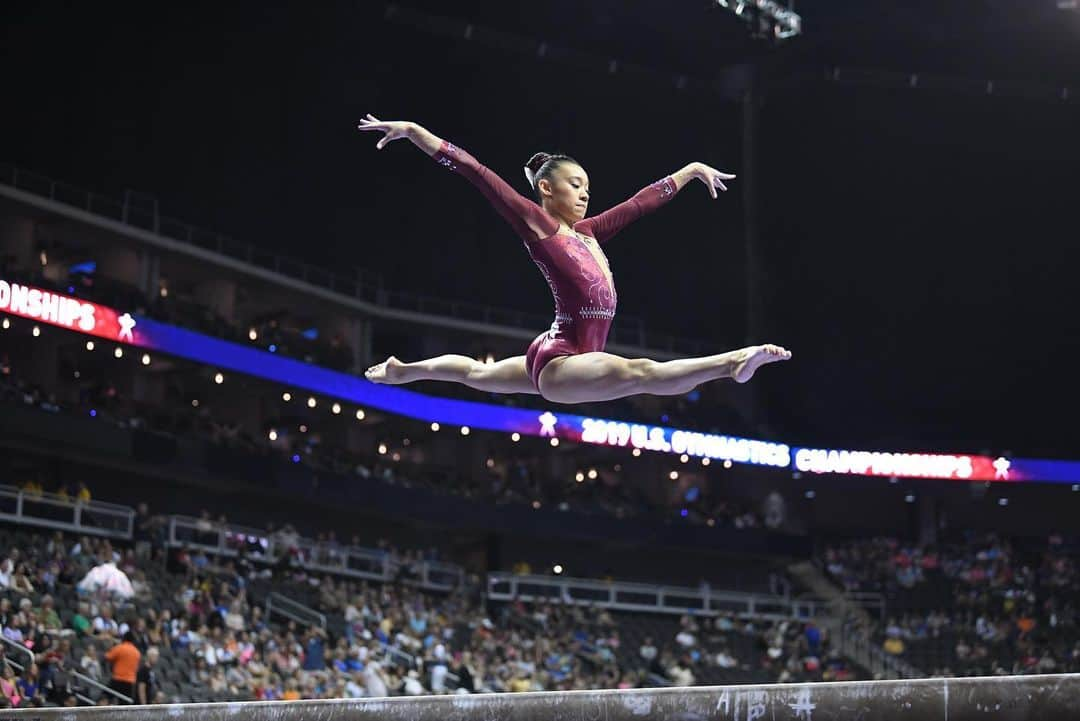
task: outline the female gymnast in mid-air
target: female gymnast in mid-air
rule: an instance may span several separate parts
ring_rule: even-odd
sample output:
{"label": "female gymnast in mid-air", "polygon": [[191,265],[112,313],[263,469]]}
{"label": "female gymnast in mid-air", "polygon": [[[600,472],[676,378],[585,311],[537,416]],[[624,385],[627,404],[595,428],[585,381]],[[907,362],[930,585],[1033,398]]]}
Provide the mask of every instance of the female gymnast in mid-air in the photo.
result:
{"label": "female gymnast in mid-air", "polygon": [[607,260],[600,246],[633,221],[662,206],[694,178],[703,181],[713,198],[727,189],[723,182],[736,177],[695,162],[644,188],[628,200],[596,216],[585,218],[589,199],[589,179],[584,169],[569,156],[537,153],[529,161],[524,172],[541,204],[523,197],[470,154],[410,121],[381,121],[369,114],[358,129],[385,133],[376,146],[380,150],[393,140],[407,139],[444,166],[471,181],[515,230],[549,285],[555,301],[555,318],[552,326],[533,341],[525,354],[486,364],[464,355],[447,355],[406,364],[393,357],[366,370],[366,379],[379,383],[398,384],[422,380],[453,381],[488,392],[537,394],[554,403],[579,403],[611,400],[635,394],[675,395],[687,393],[703,382],[727,377],[744,384],[763,364],[790,359],[791,353],[778,345],[757,345],[717,355],[660,362],[645,358],[626,358],[603,352],[616,307],[616,293]]}

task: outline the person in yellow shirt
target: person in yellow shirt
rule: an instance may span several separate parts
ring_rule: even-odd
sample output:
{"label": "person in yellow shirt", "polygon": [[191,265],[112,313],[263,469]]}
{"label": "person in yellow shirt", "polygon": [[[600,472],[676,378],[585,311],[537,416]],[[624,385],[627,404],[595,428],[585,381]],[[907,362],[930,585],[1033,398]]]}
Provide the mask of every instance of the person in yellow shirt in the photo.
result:
{"label": "person in yellow shirt", "polygon": [[883,645],[883,650],[891,655],[898,656],[903,654],[905,650],[905,646],[903,640],[898,637],[888,637]]}
{"label": "person in yellow shirt", "polygon": [[36,497],[40,497],[43,495],[44,489],[41,483],[36,480],[32,479],[27,481],[22,485],[21,489],[28,495]]}
{"label": "person in yellow shirt", "polygon": [[76,499],[81,502],[88,503],[91,501],[91,492],[85,482],[81,481],[78,484],[78,488],[76,494]]}

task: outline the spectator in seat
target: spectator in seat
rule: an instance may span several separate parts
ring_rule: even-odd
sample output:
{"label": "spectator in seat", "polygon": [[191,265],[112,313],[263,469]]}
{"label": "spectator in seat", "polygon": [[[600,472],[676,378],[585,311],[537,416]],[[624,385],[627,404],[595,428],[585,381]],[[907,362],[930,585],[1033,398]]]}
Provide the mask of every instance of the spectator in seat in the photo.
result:
{"label": "spectator in seat", "polygon": [[135,702],[142,705],[157,703],[160,686],[157,679],[156,665],[159,657],[159,649],[155,646],[150,646],[147,650],[143,663],[137,674]]}
{"label": "spectator in seat", "polygon": [[894,656],[902,655],[905,651],[905,645],[903,640],[898,636],[889,636],[883,644],[883,650],[887,653]]}
{"label": "spectator in seat", "polygon": [[17,680],[11,666],[4,662],[2,669],[0,669],[0,695],[9,704],[11,708],[17,708],[22,700],[20,693],[17,686]]}

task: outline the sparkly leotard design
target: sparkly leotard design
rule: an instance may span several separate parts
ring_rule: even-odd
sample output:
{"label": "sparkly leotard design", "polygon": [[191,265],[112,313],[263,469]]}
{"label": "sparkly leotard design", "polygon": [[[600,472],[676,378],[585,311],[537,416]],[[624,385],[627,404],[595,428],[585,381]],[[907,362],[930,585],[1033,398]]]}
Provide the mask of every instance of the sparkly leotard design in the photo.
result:
{"label": "sparkly leotard design", "polygon": [[560,232],[560,223],[533,201],[519,194],[507,183],[465,151],[444,140],[434,159],[440,164],[465,177],[478,188],[523,240],[529,254],[549,285],[555,302],[555,317],[552,326],[533,341],[526,354],[526,366],[533,384],[539,392],[539,376],[545,365],[556,357],[603,350],[616,309],[617,297],[606,256],[599,246],[633,221],[658,208],[677,193],[676,185],[669,176],[646,187],[629,199],[598,215],[578,221],[573,227],[576,232],[597,242],[593,245],[575,235]]}

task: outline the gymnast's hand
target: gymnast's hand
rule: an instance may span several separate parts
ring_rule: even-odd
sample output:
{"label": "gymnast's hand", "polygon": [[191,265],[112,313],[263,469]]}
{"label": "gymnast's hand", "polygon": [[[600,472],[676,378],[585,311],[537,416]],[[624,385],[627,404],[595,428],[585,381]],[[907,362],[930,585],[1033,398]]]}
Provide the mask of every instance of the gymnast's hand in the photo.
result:
{"label": "gymnast's hand", "polygon": [[386,133],[378,142],[376,147],[380,150],[392,141],[404,138],[408,139],[415,124],[407,121],[380,121],[369,113],[366,118],[361,120],[358,128],[362,131],[369,131],[374,130]]}
{"label": "gymnast's hand", "polygon": [[718,195],[716,189],[719,188],[723,191],[727,191],[727,186],[721,181],[736,179],[736,175],[723,172],[702,163],[695,163],[695,177],[705,183],[709,190],[711,197],[715,199]]}
{"label": "gymnast's hand", "polygon": [[431,156],[438,152],[442,144],[443,140],[415,122],[405,121],[381,121],[371,114],[367,114],[366,119],[361,120],[358,128],[362,131],[368,131],[375,130],[384,132],[384,137],[379,140],[376,146],[380,150],[392,141],[403,138],[407,139],[427,154]]}

